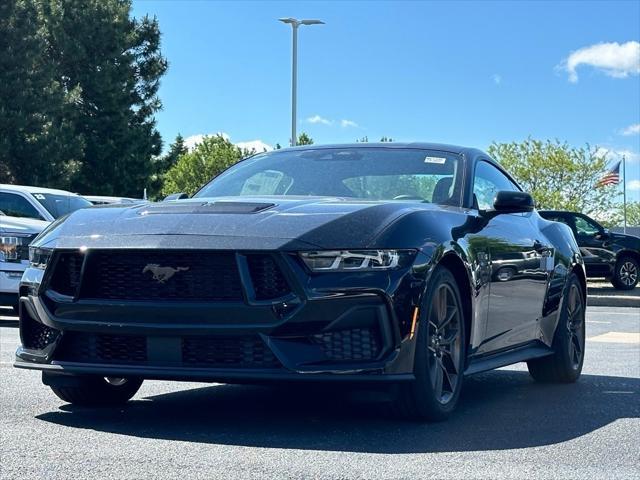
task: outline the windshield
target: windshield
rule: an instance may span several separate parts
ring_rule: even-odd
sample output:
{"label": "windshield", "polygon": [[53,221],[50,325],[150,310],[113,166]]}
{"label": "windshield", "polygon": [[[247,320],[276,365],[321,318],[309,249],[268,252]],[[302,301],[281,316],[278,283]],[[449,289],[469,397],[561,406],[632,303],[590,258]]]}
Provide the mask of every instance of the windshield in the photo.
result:
{"label": "windshield", "polygon": [[270,152],[252,157],[233,166],[221,174],[200,190],[194,197],[237,196],[265,196],[276,195],[299,196],[322,196],[343,197],[370,200],[414,200],[451,205],[460,205],[460,191],[459,156],[451,153],[412,148],[390,148],[350,147],[345,148],[290,150]]}
{"label": "windshield", "polygon": [[93,206],[90,202],[81,197],[73,195],[65,195],[45,193],[32,193],[33,196],[55,219],[79,209]]}

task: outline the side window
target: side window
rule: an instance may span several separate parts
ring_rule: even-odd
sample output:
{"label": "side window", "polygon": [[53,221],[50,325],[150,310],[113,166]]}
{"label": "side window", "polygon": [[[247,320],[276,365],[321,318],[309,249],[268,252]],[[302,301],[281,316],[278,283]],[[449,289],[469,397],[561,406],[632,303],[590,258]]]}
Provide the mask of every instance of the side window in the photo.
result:
{"label": "side window", "polygon": [[43,219],[34,206],[29,203],[25,198],[20,195],[12,193],[4,193],[0,192],[0,211],[4,212],[8,216],[20,217],[38,219],[42,220]]}
{"label": "side window", "polygon": [[580,216],[575,216],[575,222],[576,232],[577,236],[586,237],[592,237],[600,232],[600,228],[594,223]]}
{"label": "side window", "polygon": [[492,208],[497,191],[521,191],[516,185],[497,168],[485,161],[479,161],[476,166],[473,191],[477,208],[481,210],[488,210]]}
{"label": "side window", "polygon": [[569,219],[563,216],[546,216],[545,218],[548,220],[563,223],[570,227],[572,227],[571,223]]}
{"label": "side window", "polygon": [[246,180],[241,189],[240,195],[246,196],[257,195],[280,195],[285,194],[293,182],[292,178],[279,171],[273,170],[267,170],[262,172],[257,173]]}

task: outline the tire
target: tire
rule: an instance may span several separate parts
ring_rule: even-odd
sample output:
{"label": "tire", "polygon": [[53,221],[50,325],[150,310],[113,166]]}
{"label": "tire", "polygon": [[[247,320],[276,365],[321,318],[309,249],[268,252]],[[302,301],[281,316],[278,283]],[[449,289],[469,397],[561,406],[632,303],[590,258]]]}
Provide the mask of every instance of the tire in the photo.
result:
{"label": "tire", "polygon": [[103,377],[79,377],[74,380],[74,386],[60,386],[50,385],[51,390],[62,400],[75,405],[90,406],[110,406],[121,405],[125,403],[133,397],[139,389],[144,380],[135,378],[119,379],[113,378],[108,380]]}
{"label": "tire", "polygon": [[449,417],[457,405],[463,381],[463,373],[466,350],[465,324],[461,298],[455,279],[449,270],[443,267],[438,267],[431,279],[419,319],[414,360],[414,374],[416,379],[410,383],[399,385],[391,408],[396,415],[413,420],[430,421],[442,421]]}
{"label": "tire", "polygon": [[622,256],[616,263],[615,270],[611,282],[616,289],[623,290],[632,290],[638,283],[640,272],[640,262],[632,256]]}
{"label": "tire", "polygon": [[559,320],[552,345],[554,353],[549,356],[528,361],[527,364],[529,372],[536,381],[547,383],[573,383],[579,378],[583,367],[585,347],[585,311],[586,305],[581,285],[576,275],[572,273],[568,279]]}

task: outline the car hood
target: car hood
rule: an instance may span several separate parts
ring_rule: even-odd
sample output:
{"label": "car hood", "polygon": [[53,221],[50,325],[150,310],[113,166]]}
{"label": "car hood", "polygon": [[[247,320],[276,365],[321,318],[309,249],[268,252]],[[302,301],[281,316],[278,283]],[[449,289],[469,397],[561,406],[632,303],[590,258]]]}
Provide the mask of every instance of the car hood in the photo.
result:
{"label": "car hood", "polygon": [[417,210],[434,210],[446,208],[420,202],[375,202],[323,197],[220,197],[216,198],[199,198],[129,207],[121,206],[78,210],[38,240],[39,245],[48,245],[53,242],[57,248],[160,248],[270,249],[277,248],[305,249],[312,248],[367,248],[392,223],[403,216]]}
{"label": "car hood", "polygon": [[0,215],[0,234],[15,233],[29,235],[39,234],[50,222],[32,219],[12,217],[4,215]]}
{"label": "car hood", "polygon": [[610,237],[609,241],[620,245],[629,248],[636,250],[640,250],[640,238],[632,235],[620,233],[616,233],[610,232]]}

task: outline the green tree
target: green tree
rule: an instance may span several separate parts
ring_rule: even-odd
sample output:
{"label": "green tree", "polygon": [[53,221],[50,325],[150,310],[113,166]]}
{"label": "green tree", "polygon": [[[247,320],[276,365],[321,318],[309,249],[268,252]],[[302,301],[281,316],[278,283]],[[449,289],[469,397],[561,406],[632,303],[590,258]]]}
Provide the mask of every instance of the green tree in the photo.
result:
{"label": "green tree", "polygon": [[139,20],[130,17],[132,3],[128,0],[86,0],[79,2],[60,0],[31,0],[37,3],[46,34],[47,47],[45,53],[56,65],[56,77],[66,91],[80,91],[75,124],[75,132],[84,142],[83,158],[78,172],[71,181],[71,186],[75,191],[132,196],[140,196],[152,170],[152,160],[161,153],[162,142],[155,124],[154,114],[162,107],[157,94],[160,79],[167,69],[167,63],[160,53],[160,33],[157,20],[145,16]]}
{"label": "green tree", "polygon": [[154,172],[150,177],[148,183],[148,196],[152,199],[157,199],[161,193],[165,175],[177,162],[180,157],[189,152],[184,142],[184,139],[181,134],[178,134],[173,142],[170,146],[169,151],[164,155],[154,159],[152,168]]}
{"label": "green tree", "polygon": [[314,142],[312,138],[305,132],[303,132],[299,134],[297,142],[297,145],[312,145]]}
{"label": "green tree", "polygon": [[[627,202],[626,210],[627,222],[627,226],[640,226],[640,202],[636,201],[634,202]],[[620,205],[619,210],[619,217],[622,218],[623,216],[623,205]],[[621,222],[618,223],[622,224]]]}
{"label": "green tree", "polygon": [[47,33],[40,21],[38,3],[31,0],[2,0],[0,4],[0,133],[0,183],[15,183],[69,187],[71,178],[79,167],[84,143],[82,138],[76,135],[74,125],[77,107],[81,101],[80,90],[74,86],[64,86],[57,72],[57,65],[47,53]]}
{"label": "green tree", "polygon": [[389,137],[385,136],[383,136],[382,138],[381,136],[380,142],[393,142],[393,139]]}
{"label": "green tree", "polygon": [[599,218],[610,218],[616,204],[617,191],[616,186],[596,187],[597,182],[607,172],[608,157],[588,145],[583,148],[572,148],[565,142],[547,140],[543,141],[530,138],[522,142],[502,143],[493,143],[489,148],[488,153],[505,167],[517,180],[524,189],[532,194],[539,209],[551,209],[577,211]]}
{"label": "green tree", "polygon": [[177,161],[165,175],[162,193],[166,195],[173,193],[182,192],[192,195],[205,184],[224,170],[237,162],[242,158],[250,154],[251,152],[243,151],[221,135],[205,136],[202,141],[191,151],[180,155]]}

